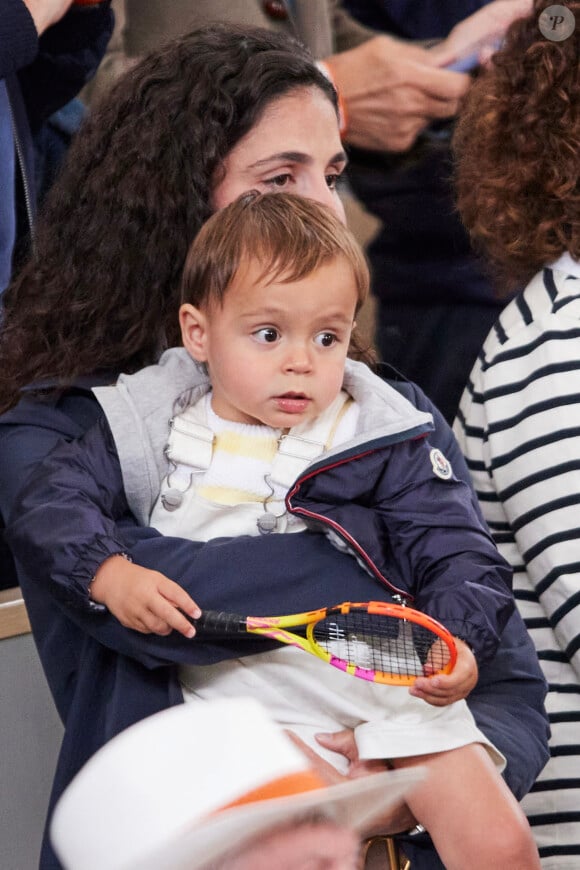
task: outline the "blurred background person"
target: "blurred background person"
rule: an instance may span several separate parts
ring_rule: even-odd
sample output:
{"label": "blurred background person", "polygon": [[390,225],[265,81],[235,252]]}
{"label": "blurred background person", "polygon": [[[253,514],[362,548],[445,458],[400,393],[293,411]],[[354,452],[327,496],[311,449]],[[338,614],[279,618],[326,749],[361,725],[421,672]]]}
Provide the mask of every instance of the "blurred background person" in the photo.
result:
{"label": "blurred background person", "polygon": [[2,152],[0,175],[0,294],[6,287],[12,274],[14,257],[17,261],[20,243],[30,236],[36,208],[36,174],[33,135],[38,133],[48,117],[75,96],[94,72],[104,52],[112,30],[113,19],[108,0],[90,7],[72,6],[72,0],[0,0],[0,145]]}
{"label": "blurred background person", "polygon": [[[72,6],[72,0],[0,0],[0,325],[2,295],[13,273],[28,252],[34,225],[39,190],[46,191],[71,136],[64,132],[56,141],[46,124],[51,115],[71,100],[95,71],[104,53],[113,28],[113,19],[109,0],[88,7]],[[14,570],[10,554],[4,542],[2,522],[0,525],[0,590],[14,585]],[[50,156],[47,149],[52,145],[58,148]],[[75,122],[69,113],[68,120]]]}
{"label": "blurred background person", "polygon": [[[349,149],[349,179],[354,192],[368,210],[380,220],[380,225],[369,246],[368,253],[373,276],[372,287],[376,303],[376,345],[381,359],[419,385],[451,424],[477,352],[506,301],[496,295],[485,262],[474,252],[456,210],[452,185],[452,157],[449,143],[454,121],[450,118],[424,127],[404,151],[377,143]],[[406,47],[454,68],[477,66],[516,15],[522,15],[531,3],[527,0],[390,0],[345,0],[344,7],[366,26],[385,31],[405,41]]]}
{"label": "blurred background person", "polygon": [[578,167],[580,148],[580,1],[569,0],[560,19],[548,10],[544,20],[545,0],[536,0],[532,14],[511,27],[504,45],[469,93],[456,133],[458,206],[476,245],[492,263],[505,299],[518,286],[525,288],[506,306],[482,347],[460,405],[455,431],[466,457],[483,512],[500,551],[513,568],[515,600],[535,643],[549,687],[546,703],[551,725],[550,759],[524,802],[545,870],[575,870],[580,864],[580,395],[580,189]]}
{"label": "blurred background person", "polygon": [[264,707],[254,700],[237,698],[184,705],[150,716],[115,737],[90,760],[75,778],[57,804],[50,833],[65,870],[155,870],[271,870],[358,870],[360,863],[360,838],[387,825],[406,795],[421,778],[421,771],[384,771],[365,777],[333,782],[325,778],[325,770],[305,755],[269,717]]}

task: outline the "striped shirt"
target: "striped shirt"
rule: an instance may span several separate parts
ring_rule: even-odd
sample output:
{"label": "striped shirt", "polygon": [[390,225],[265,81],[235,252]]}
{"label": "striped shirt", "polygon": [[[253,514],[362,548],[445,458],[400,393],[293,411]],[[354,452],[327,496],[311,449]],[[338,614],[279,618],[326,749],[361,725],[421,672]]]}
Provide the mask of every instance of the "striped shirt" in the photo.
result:
{"label": "striped shirt", "polygon": [[528,796],[522,802],[538,845],[543,867],[552,870],[577,870],[580,866],[580,265],[565,254],[556,264],[543,270],[503,311],[485,343],[466,387],[454,428],[468,464],[482,509],[501,553],[514,568],[514,592],[518,606],[533,639],[550,689],[546,703],[552,730],[550,760]]}

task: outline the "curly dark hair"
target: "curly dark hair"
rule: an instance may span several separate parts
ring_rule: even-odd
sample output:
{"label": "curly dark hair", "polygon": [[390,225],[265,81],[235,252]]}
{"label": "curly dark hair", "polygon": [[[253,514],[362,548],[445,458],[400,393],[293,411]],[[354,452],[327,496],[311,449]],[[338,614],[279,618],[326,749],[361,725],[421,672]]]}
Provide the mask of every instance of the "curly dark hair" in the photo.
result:
{"label": "curly dark hair", "polygon": [[133,371],[156,360],[162,348],[179,342],[178,317],[180,278],[188,247],[211,212],[210,203],[213,182],[226,156],[259,120],[271,101],[296,89],[318,87],[337,110],[336,93],[305,47],[287,36],[262,29],[214,24],[200,28],[154,51],[123,76],[91,112],[70,149],[60,175],[49,194],[37,226],[35,253],[6,293],[0,349],[0,411],[13,406],[22,387],[41,380],[67,386],[75,377],[101,371]]}
{"label": "curly dark hair", "polygon": [[545,0],[535,0],[532,14],[514,22],[508,30],[503,46],[494,56],[491,66],[482,72],[468,93],[457,124],[453,144],[456,160],[456,184],[458,209],[476,247],[488,258],[502,283],[501,295],[526,284],[538,270],[567,251],[576,259],[580,259],[580,194],[579,171],[580,143],[580,0],[569,0],[566,5],[576,18],[576,28],[569,37],[555,42],[543,36],[537,24],[540,14],[548,4]]}

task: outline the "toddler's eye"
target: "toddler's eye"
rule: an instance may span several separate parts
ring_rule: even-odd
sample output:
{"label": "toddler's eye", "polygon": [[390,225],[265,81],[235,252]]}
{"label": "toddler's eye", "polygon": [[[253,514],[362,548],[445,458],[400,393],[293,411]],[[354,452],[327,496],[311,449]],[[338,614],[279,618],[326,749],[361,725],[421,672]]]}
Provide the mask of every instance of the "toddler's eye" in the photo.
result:
{"label": "toddler's eye", "polygon": [[322,332],[316,336],[315,341],[318,344],[323,347],[331,347],[337,340],[336,335],[330,332]]}
{"label": "toddler's eye", "polygon": [[254,338],[258,341],[264,343],[273,343],[277,341],[279,337],[279,333],[275,328],[271,327],[265,327],[253,333]]}

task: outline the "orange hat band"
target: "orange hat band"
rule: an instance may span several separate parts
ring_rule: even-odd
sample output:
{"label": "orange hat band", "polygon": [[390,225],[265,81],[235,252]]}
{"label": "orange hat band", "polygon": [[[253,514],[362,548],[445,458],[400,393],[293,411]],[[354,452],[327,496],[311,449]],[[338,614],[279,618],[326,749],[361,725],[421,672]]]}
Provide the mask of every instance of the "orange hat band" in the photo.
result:
{"label": "orange hat band", "polygon": [[232,802],[222,807],[218,812],[251,803],[304,793],[326,787],[326,783],[316,774],[312,771],[308,770],[284,776],[270,781],[261,786],[246,793]]}

